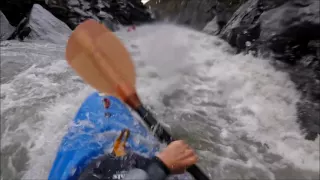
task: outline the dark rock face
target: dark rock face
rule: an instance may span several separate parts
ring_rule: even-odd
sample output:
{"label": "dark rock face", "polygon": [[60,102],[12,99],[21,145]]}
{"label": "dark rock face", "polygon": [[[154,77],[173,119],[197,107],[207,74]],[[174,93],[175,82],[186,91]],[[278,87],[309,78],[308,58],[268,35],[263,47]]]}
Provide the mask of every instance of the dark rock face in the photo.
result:
{"label": "dark rock face", "polygon": [[155,11],[157,12],[158,16],[157,18],[162,19],[168,19],[172,21],[175,21],[180,24],[188,25],[194,28],[201,30],[205,27],[207,23],[213,19],[216,15],[217,24],[222,28],[227,22],[239,5],[246,1],[244,0],[193,0],[151,0],[146,4],[149,6]]}
{"label": "dark rock face", "polygon": [[76,27],[80,23],[86,19],[91,18],[104,23],[106,25],[111,29],[114,30],[116,29],[118,24],[130,25],[134,23],[137,24],[145,22],[151,21],[152,19],[150,14],[140,0],[23,0],[4,0],[4,2],[1,2],[1,10],[7,17],[9,21],[12,25],[17,26],[22,19],[28,17],[33,4],[39,4],[50,12],[56,17],[64,22],[72,29]]}
{"label": "dark rock face", "polygon": [[279,68],[286,69],[291,75],[291,79],[296,83],[298,89],[302,92],[303,98],[302,102],[298,104],[299,120],[302,126],[306,131],[306,139],[315,139],[320,132],[320,95],[320,8],[319,0],[250,0],[241,6],[234,14],[221,33],[221,37],[228,41],[231,45],[235,47],[240,51],[251,51],[258,52],[262,55],[268,55],[287,64]]}
{"label": "dark rock face", "polygon": [[7,40],[11,35],[14,31],[15,28],[12,26],[11,25],[3,13],[0,10],[0,38],[1,42],[3,40]]}

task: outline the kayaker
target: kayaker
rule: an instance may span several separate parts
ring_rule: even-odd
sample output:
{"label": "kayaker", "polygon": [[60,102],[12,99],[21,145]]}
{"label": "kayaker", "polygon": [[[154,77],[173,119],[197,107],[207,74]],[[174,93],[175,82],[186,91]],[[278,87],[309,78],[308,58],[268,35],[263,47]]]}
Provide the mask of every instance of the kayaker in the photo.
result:
{"label": "kayaker", "polygon": [[125,156],[119,158],[112,155],[107,155],[92,162],[84,172],[80,176],[79,180],[95,180],[106,179],[115,180],[119,179],[128,180],[163,180],[167,178],[170,174],[177,174],[184,173],[188,167],[196,163],[198,158],[194,151],[182,140],[178,140],[171,143],[161,152],[151,159],[148,159],[141,156],[133,153],[129,153]]}
{"label": "kayaker", "polygon": [[136,30],[136,26],[134,24],[128,28],[127,31],[128,32],[135,31]]}

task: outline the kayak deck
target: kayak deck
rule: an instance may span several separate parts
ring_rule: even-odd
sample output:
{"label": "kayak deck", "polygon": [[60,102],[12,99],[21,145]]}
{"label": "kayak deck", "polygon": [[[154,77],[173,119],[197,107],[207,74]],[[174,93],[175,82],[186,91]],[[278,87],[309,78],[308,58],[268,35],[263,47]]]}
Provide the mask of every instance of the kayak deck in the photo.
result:
{"label": "kayak deck", "polygon": [[[123,129],[130,129],[130,135],[126,145],[129,150],[146,157],[152,157],[159,149],[159,142],[148,130],[142,123],[134,119],[129,110],[119,99],[111,96],[101,96],[95,92],[88,97],[83,103],[78,111],[60,145],[48,179],[51,180],[63,180],[76,179],[79,175],[92,160],[106,153],[111,153],[112,147],[115,140]],[[108,103],[107,109],[104,102],[105,98]]]}

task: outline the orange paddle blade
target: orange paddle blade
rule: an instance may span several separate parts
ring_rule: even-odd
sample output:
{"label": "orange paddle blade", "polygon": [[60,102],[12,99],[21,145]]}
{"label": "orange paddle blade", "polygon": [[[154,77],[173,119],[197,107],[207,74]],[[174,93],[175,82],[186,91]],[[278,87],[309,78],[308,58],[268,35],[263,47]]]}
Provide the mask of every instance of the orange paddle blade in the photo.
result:
{"label": "orange paddle blade", "polygon": [[135,94],[135,78],[136,76],[134,67],[130,55],[121,42],[113,33],[104,26],[93,20],[88,20],[77,26],[71,35],[68,41],[66,51],[66,59],[71,66],[84,80],[86,82],[99,91],[106,94],[116,96],[124,100],[129,96]]}

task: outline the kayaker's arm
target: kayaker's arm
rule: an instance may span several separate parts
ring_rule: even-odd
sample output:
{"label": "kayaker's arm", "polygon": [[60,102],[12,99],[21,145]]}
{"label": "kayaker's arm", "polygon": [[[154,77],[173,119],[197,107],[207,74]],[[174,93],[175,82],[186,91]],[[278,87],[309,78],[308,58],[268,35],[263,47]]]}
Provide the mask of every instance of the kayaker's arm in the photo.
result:
{"label": "kayaker's arm", "polygon": [[[110,179],[117,180],[123,178],[126,180],[164,180],[171,174],[177,174],[184,173],[188,167],[196,163],[197,159],[196,155],[190,147],[182,141],[174,141],[167,146],[164,150],[154,157],[150,159],[147,159],[141,156],[134,153],[129,153],[124,156],[126,157],[115,157],[114,155],[110,154],[100,157],[89,164],[85,170],[79,176],[78,180],[93,180]],[[131,169],[128,165],[134,165],[135,169]]]}
{"label": "kayaker's arm", "polygon": [[149,164],[145,168],[139,169],[134,169],[129,171],[126,175],[124,179],[125,180],[139,179],[144,180],[165,180],[170,173],[175,174],[183,173],[190,166],[197,162],[197,157],[193,150],[186,144],[182,141],[175,141],[170,143],[168,147],[166,148],[160,153],[157,156],[153,157]]}

